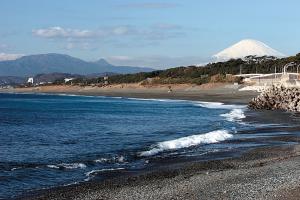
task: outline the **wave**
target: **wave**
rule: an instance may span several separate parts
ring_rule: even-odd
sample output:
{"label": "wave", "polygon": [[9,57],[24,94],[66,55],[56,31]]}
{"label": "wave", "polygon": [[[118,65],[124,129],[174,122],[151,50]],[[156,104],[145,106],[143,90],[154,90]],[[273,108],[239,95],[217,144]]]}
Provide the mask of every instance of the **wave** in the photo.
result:
{"label": "wave", "polygon": [[147,98],[149,99],[145,98],[135,98],[131,97],[133,98],[125,98],[129,100],[145,101],[151,101],[166,102],[188,102],[188,100],[171,99],[161,99]]}
{"label": "wave", "polygon": [[101,158],[94,160],[94,162],[99,163],[122,163],[126,162],[126,160],[124,156],[114,156],[110,158]]}
{"label": "wave", "polygon": [[88,167],[85,164],[81,163],[60,163],[62,164],[52,165],[47,165],[48,168],[57,169],[75,169],[79,168],[82,169]]}
{"label": "wave", "polygon": [[9,171],[14,171],[20,169],[22,169],[22,167],[14,167]]}
{"label": "wave", "polygon": [[86,173],[84,174],[88,177],[85,179],[84,180],[84,181],[88,181],[90,180],[98,174],[101,173],[110,172],[123,170],[126,168],[109,168],[107,169],[93,170]]}
{"label": "wave", "polygon": [[241,109],[234,109],[232,110],[228,113],[222,114],[220,116],[227,118],[225,119],[231,122],[238,121],[240,121],[242,119],[246,118],[246,117],[243,110]]}
{"label": "wave", "polygon": [[219,102],[210,102],[200,101],[193,105],[198,106],[200,106],[205,108],[214,109],[241,109],[246,108],[246,105],[238,105],[230,104],[226,104]]}
{"label": "wave", "polygon": [[89,176],[93,176],[99,173],[107,172],[112,171],[124,170],[126,168],[110,168],[108,169],[93,170],[86,173],[84,174],[89,177]]}
{"label": "wave", "polygon": [[140,153],[140,156],[151,156],[155,155],[164,151],[180,149],[198,145],[203,144],[207,144],[220,142],[230,138],[234,136],[231,134],[226,130],[217,130],[215,131],[210,132],[203,134],[195,135],[184,137],[177,139],[161,142],[158,143],[153,149],[146,151]]}
{"label": "wave", "polygon": [[206,108],[213,109],[226,109],[232,110],[228,113],[222,114],[219,116],[225,117],[226,120],[231,122],[235,122],[235,121],[239,122],[242,119],[246,118],[244,111],[246,109],[246,105],[242,105],[226,104],[219,102],[203,102],[201,101],[194,105],[199,106]]}

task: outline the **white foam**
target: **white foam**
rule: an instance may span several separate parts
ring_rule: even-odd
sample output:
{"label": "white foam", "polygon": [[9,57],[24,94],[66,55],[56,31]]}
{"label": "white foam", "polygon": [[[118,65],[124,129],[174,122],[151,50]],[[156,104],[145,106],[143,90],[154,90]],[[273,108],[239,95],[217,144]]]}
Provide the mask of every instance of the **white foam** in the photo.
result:
{"label": "white foam", "polygon": [[222,114],[220,116],[227,118],[225,119],[232,122],[236,121],[240,121],[240,120],[245,118],[246,117],[243,110],[241,109],[234,109],[232,110],[228,113]]}
{"label": "white foam", "polygon": [[86,165],[82,163],[73,163],[69,164],[63,163],[59,165],[61,166],[68,169],[85,168],[86,168]]}
{"label": "white foam", "polygon": [[75,169],[80,168],[82,169],[88,167],[85,164],[81,163],[60,163],[62,164],[52,165],[47,165],[47,167],[55,169],[65,168],[68,169]]}
{"label": "white foam", "polygon": [[59,169],[59,166],[53,165],[47,165],[48,168],[57,169]]}
{"label": "white foam", "polygon": [[145,101],[151,101],[166,102],[188,102],[188,100],[184,100],[170,99],[160,99],[148,98],[150,99],[144,98],[126,98],[129,100]]}
{"label": "white foam", "polygon": [[141,152],[139,156],[150,156],[155,155],[164,151],[180,149],[198,145],[203,144],[217,143],[218,142],[223,141],[232,137],[234,136],[227,131],[225,130],[216,130],[218,131],[214,131],[203,134],[189,136],[176,139],[168,141],[161,142],[157,144],[154,148],[148,151]]}
{"label": "white foam", "polygon": [[226,104],[219,102],[208,102],[200,101],[195,104],[196,106],[200,106],[205,108],[216,109],[227,109],[246,108],[246,106],[244,105],[234,105]]}
{"label": "white foam", "polygon": [[94,176],[94,175],[102,172],[115,171],[119,170],[123,170],[126,168],[108,168],[110,169],[106,169],[94,170],[90,171],[84,174],[87,176]]}
{"label": "white foam", "polygon": [[126,162],[126,161],[125,157],[121,155],[122,156],[115,156],[111,158],[102,158],[94,160],[94,162],[99,163],[108,163],[113,162],[113,163],[117,162],[118,163],[122,163]]}
{"label": "white foam", "polygon": [[23,167],[15,167],[10,170],[10,171],[14,171],[22,168]]}
{"label": "white foam", "polygon": [[109,159],[107,158],[102,158],[94,160],[94,162],[99,163],[105,163],[109,161]]}

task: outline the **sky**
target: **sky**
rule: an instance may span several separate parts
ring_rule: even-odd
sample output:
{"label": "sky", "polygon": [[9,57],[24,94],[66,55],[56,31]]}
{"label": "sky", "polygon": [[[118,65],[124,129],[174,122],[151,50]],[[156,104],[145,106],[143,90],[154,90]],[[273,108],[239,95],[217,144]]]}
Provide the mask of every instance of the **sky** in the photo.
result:
{"label": "sky", "polygon": [[23,55],[50,53],[59,53],[66,54],[89,61],[94,61],[103,58],[116,65],[124,65],[143,66],[155,68],[166,68],[183,65],[207,63],[214,54],[243,39],[255,39],[263,42],[286,55],[294,55],[300,52],[300,28],[299,24],[300,16],[300,0],[254,0],[250,1],[242,0],[152,0],[37,0],[0,0],[0,60],[13,59]]}

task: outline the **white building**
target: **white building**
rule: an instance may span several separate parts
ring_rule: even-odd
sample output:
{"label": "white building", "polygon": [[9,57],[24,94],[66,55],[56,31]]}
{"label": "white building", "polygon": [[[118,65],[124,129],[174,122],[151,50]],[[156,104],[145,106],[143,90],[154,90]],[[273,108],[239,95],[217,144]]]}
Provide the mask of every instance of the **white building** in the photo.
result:
{"label": "white building", "polygon": [[65,77],[64,82],[67,83],[70,81],[74,80],[74,78],[66,78]]}
{"label": "white building", "polygon": [[33,84],[34,82],[34,81],[33,77],[29,77],[31,78],[28,78],[27,83]]}
{"label": "white building", "polygon": [[104,85],[108,85],[110,83],[108,81],[109,77],[107,76],[105,76],[103,77],[104,81]]}

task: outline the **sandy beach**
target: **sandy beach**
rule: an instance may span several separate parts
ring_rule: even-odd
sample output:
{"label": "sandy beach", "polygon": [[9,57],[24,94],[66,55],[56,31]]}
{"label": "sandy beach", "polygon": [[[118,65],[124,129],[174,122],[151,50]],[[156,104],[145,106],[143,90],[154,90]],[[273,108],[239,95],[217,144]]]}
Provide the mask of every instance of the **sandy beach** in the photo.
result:
{"label": "sandy beach", "polygon": [[[247,152],[238,157],[220,160],[204,161],[175,162],[163,165],[158,169],[148,169],[142,172],[114,174],[105,181],[97,181],[82,183],[74,185],[50,189],[27,194],[18,199],[108,199],[198,199],[299,199],[300,170],[299,166],[300,160],[300,146],[296,144],[299,140],[298,136],[290,138],[287,134],[287,138],[282,136],[277,138],[278,141],[290,141],[291,145],[268,147],[261,147]],[[178,85],[172,87],[172,92],[170,93],[167,86],[145,87],[134,85],[120,86],[120,85],[103,88],[93,87],[63,86],[47,86],[43,87],[14,89],[12,92],[62,93],[67,94],[90,95],[119,96],[126,97],[182,99],[245,104],[258,93],[254,92],[241,92],[236,88],[229,85],[221,85],[200,86]]]}
{"label": "sandy beach", "polygon": [[49,86],[32,87],[26,88],[4,89],[0,90],[0,92],[30,93],[34,93],[73,94],[81,95],[100,96],[114,96],[123,97],[146,98],[156,98],[193,100],[210,101],[215,102],[213,101],[228,103],[241,103],[246,104],[254,97],[259,93],[252,91],[239,91],[240,86],[235,86],[231,84],[215,83],[213,84],[206,84],[199,86],[200,85],[181,84],[171,85],[172,92],[169,92],[169,85],[157,85],[145,86],[138,84],[128,84],[110,85],[105,87],[89,86],[84,87],[76,86],[59,85]]}

